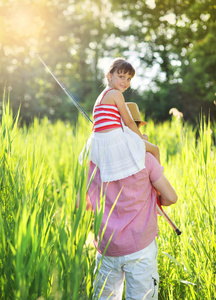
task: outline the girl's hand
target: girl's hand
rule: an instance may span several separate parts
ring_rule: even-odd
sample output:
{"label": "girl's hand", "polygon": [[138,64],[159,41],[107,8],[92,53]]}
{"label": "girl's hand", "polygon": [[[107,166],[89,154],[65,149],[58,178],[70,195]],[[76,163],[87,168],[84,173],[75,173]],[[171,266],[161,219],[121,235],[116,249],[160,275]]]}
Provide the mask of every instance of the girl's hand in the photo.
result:
{"label": "girl's hand", "polygon": [[142,135],[144,139],[144,140],[148,141],[149,140],[147,135],[146,134],[142,134]]}

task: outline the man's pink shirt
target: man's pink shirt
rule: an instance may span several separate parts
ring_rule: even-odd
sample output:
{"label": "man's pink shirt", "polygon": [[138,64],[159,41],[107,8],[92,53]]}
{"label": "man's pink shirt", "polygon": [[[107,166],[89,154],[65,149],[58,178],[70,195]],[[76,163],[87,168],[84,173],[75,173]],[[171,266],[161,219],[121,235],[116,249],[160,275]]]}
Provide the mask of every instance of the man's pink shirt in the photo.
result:
{"label": "man's pink shirt", "polygon": [[[148,152],[147,151],[145,160],[146,168],[145,168],[137,173],[126,178],[108,183],[103,183],[103,194],[105,194],[105,208],[100,233],[106,223],[111,208],[117,197],[118,199],[111,215],[108,220],[107,226],[102,240],[99,246],[95,240],[95,246],[100,253],[103,253],[112,234],[113,234],[111,241],[104,255],[116,257],[131,254],[141,250],[148,246],[158,234],[156,198],[156,192],[152,185],[152,183],[158,180],[163,175],[163,168],[158,162],[153,155]],[[88,191],[94,212],[96,209],[96,202],[100,203],[101,188],[100,172],[98,168],[94,178]],[[94,170],[95,166],[91,161],[89,171],[89,178]]]}

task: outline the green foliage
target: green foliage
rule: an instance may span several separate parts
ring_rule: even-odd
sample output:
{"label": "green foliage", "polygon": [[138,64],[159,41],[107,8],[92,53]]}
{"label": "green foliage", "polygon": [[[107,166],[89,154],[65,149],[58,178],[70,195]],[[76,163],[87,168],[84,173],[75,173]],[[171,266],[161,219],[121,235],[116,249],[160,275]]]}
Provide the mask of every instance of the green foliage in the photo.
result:
{"label": "green foliage", "polygon": [[[36,115],[39,119],[47,116],[51,119],[56,119],[60,118],[67,120],[74,118],[77,114],[76,110],[70,105],[68,100],[64,93],[55,82],[52,77],[44,71],[44,67],[38,59],[35,53],[39,53],[48,65],[58,77],[82,104],[85,109],[92,109],[93,104],[98,93],[98,88],[101,83],[98,78],[100,73],[98,69],[97,64],[103,48],[103,41],[102,37],[105,33],[106,28],[101,26],[101,22],[106,20],[106,26],[108,26],[109,22],[101,10],[101,1],[91,1],[91,6],[87,0],[65,2],[60,0],[56,1],[36,1],[28,0],[24,2],[8,0],[0,3],[1,20],[0,49],[1,53],[0,58],[1,73],[0,84],[2,91],[7,83],[8,90],[12,90],[10,99],[14,112],[22,103],[20,113],[24,122],[31,123]],[[97,12],[97,18],[94,17]]]}
{"label": "green foliage", "polygon": [[[92,292],[93,268],[94,257],[89,257],[89,246],[86,241],[89,233],[92,221],[92,212],[86,212],[85,190],[86,182],[85,170],[79,166],[77,157],[80,147],[76,140],[78,132],[74,135],[73,128],[60,122],[53,125],[45,118],[40,124],[36,118],[30,129],[17,127],[17,119],[13,120],[9,105],[3,105],[3,115],[1,127],[1,137],[0,170],[1,174],[0,195],[1,200],[0,209],[0,299],[37,299],[41,297],[45,299],[84,299],[91,298]],[[78,191],[80,195],[79,206],[77,203]]]}
{"label": "green foliage", "polygon": [[173,105],[183,112],[185,119],[195,124],[201,109],[207,115],[210,109],[212,121],[216,119],[215,99],[215,70],[216,66],[215,53],[216,41],[215,37],[216,21],[215,0],[201,1],[168,0],[144,1],[127,0],[123,1],[84,0],[76,1],[48,0],[30,0],[20,1],[8,0],[0,2],[0,92],[7,86],[11,94],[10,99],[12,108],[15,113],[20,109],[21,122],[28,124],[33,122],[35,116],[42,119],[46,116],[53,121],[57,119],[77,121],[77,113],[65,94],[45,70],[37,58],[36,53],[40,54],[47,64],[87,112],[90,113],[96,98],[102,89],[104,76],[102,70],[105,66],[107,58],[114,58],[118,56],[123,56],[130,59],[135,65],[139,79],[137,94],[139,104],[150,118],[161,121],[169,118],[168,109]]}
{"label": "green foliage", "polygon": [[[92,238],[98,234],[104,205],[102,196],[98,214],[93,217],[92,211],[86,211],[86,170],[78,164],[78,156],[91,131],[90,127],[82,117],[78,119],[79,126],[75,127],[70,124],[59,121],[53,124],[45,117],[41,122],[37,119],[28,127],[18,128],[18,115],[14,120],[8,104],[3,104],[3,116],[0,128],[0,140],[1,147],[0,156],[0,299],[92,299],[94,274],[94,264],[95,250],[92,244]],[[162,217],[158,217],[160,230],[158,239],[159,251],[158,263],[160,278],[159,299],[197,299],[215,299],[215,232],[216,197],[215,192],[215,148],[213,139],[216,135],[216,125],[201,119],[197,130],[173,116],[171,121],[156,125],[150,119],[145,129],[150,141],[160,146],[161,158],[165,174],[176,189],[179,199],[176,205],[165,209],[183,233],[178,237]]]}
{"label": "green foliage", "polygon": [[139,57],[143,63],[142,67],[143,71],[142,74],[144,81],[148,76],[149,69],[154,65],[160,66],[159,70],[155,75],[150,84],[149,92],[143,94],[143,105],[150,114],[145,113],[151,118],[158,118],[157,111],[162,111],[163,116],[158,120],[163,120],[168,117],[168,112],[167,108],[174,102],[174,106],[183,112],[185,119],[195,123],[202,108],[202,112],[206,114],[211,110],[211,119],[215,120],[216,109],[214,104],[216,88],[215,87],[216,80],[215,73],[216,64],[215,55],[215,45],[216,13],[214,0],[204,1],[179,1],[165,0],[147,1],[124,1],[118,1],[117,8],[113,1],[113,7],[118,11],[122,10],[124,19],[131,23],[128,31],[133,37],[134,43],[131,48],[132,51],[137,51]]}
{"label": "green foliage", "polygon": [[215,298],[215,269],[214,256],[216,248],[215,237],[215,210],[216,206],[215,181],[215,147],[213,141],[213,129],[216,125],[209,122],[207,127],[205,120],[201,119],[198,136],[196,139],[196,131],[191,126],[173,118],[171,123],[167,122],[155,127],[152,122],[148,122],[146,132],[152,141],[157,143],[161,150],[161,161],[165,168],[165,174],[173,185],[177,192],[179,199],[176,205],[165,209],[182,231],[182,236],[177,236],[165,221],[159,216],[159,252],[158,263],[160,278],[160,288],[159,299],[211,299]]}

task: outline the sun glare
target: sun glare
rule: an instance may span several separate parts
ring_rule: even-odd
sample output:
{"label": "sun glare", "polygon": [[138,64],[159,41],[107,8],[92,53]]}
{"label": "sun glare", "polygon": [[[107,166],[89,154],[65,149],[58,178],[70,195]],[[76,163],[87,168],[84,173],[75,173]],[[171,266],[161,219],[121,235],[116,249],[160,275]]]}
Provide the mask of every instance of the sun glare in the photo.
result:
{"label": "sun glare", "polygon": [[12,24],[14,29],[16,29],[16,31],[21,32],[25,32],[26,30],[30,30],[27,28],[31,27],[31,17],[27,14],[25,13],[27,12],[19,11],[13,19],[13,20]]}
{"label": "sun glare", "polygon": [[26,7],[18,6],[16,10],[15,7],[10,13],[8,17],[9,17],[7,21],[8,21],[9,25],[11,28],[13,33],[20,37],[30,36],[34,36],[37,32],[37,24],[35,24],[35,16],[31,7]]}

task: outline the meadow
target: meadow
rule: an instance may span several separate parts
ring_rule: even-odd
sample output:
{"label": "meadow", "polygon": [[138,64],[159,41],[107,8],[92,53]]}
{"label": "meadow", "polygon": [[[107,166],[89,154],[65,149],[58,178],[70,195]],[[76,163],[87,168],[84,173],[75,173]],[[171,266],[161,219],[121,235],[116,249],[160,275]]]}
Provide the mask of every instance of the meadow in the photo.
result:
{"label": "meadow", "polygon": [[[20,299],[24,300],[63,299],[92,299],[95,250],[92,243],[92,237],[98,234],[102,210],[94,217],[91,211],[86,210],[86,168],[82,168],[78,162],[78,156],[92,128],[80,117],[76,126],[60,121],[51,124],[47,118],[40,121],[36,118],[29,127],[19,127],[19,117],[12,115],[9,105],[3,103],[0,130],[0,268],[0,299]],[[215,256],[216,242],[215,238],[216,194],[215,190],[216,180],[215,156],[216,152],[213,140],[216,136],[216,124],[211,124],[202,117],[196,128],[173,117],[172,121],[156,125],[150,120],[145,128],[145,133],[149,136],[149,140],[160,147],[161,159],[165,174],[176,189],[179,199],[176,204],[164,209],[182,231],[182,235],[178,236],[164,219],[159,216],[158,263],[160,278],[159,299],[188,299],[216,299],[216,267]],[[79,193],[80,204],[76,205]]]}

